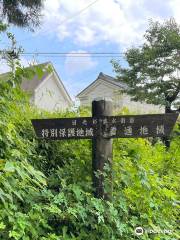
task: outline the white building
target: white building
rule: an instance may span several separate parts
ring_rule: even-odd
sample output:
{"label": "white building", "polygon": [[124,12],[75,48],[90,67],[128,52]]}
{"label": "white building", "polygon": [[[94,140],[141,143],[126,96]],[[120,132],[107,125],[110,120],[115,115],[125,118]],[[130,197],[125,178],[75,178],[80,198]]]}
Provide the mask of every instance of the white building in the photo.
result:
{"label": "white building", "polygon": [[[65,110],[71,107],[72,107],[73,103],[66,89],[54,68],[52,64],[53,63],[48,62],[43,64],[37,65],[35,67],[39,66],[43,68],[44,74],[40,79],[36,76],[32,79],[24,79],[21,85],[22,89],[31,94],[31,103],[35,105],[37,108],[46,110],[50,111],[61,110]],[[51,67],[51,71],[46,71],[47,67]]]}
{"label": "white building", "polygon": [[114,78],[110,76],[106,75],[101,72],[95,81],[93,82],[83,90],[76,96],[80,101],[80,105],[83,106],[90,106],[93,100],[100,97],[101,98],[109,98],[113,100],[114,110],[120,110],[125,107],[129,109],[130,112],[143,114],[150,113],[164,113],[164,109],[159,106],[151,104],[148,104],[144,102],[139,102],[131,101],[131,99],[129,95],[120,92],[127,87],[125,84],[118,81]]}

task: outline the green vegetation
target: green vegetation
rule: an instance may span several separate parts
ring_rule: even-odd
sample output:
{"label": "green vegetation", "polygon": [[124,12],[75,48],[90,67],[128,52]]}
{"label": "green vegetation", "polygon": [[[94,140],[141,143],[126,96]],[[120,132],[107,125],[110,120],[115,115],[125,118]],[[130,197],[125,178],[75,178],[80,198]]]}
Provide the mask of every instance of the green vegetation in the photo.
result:
{"label": "green vegetation", "polygon": [[[167,152],[161,141],[152,147],[148,140],[138,139],[122,139],[114,140],[113,186],[114,185],[112,202],[96,199],[92,196],[91,177],[91,141],[85,140],[75,140],[50,142],[36,139],[30,119],[48,117],[67,117],[88,115],[88,111],[82,110],[77,112],[57,113],[51,114],[33,109],[29,104],[28,97],[20,90],[18,82],[13,88],[11,79],[0,82],[0,239],[6,240],[10,239],[21,240],[84,240],[88,239],[95,240],[123,240],[136,239],[175,240],[179,238],[177,230],[178,224],[177,220],[178,208],[178,188],[177,165],[180,154],[178,135],[173,137],[171,148]],[[172,234],[150,234],[146,233],[139,238],[133,233],[136,226],[142,226],[146,229],[167,229],[172,230]],[[19,78],[14,77],[14,81]]]}
{"label": "green vegetation", "polygon": [[41,10],[43,4],[43,0],[16,0],[12,1],[6,0],[2,0],[0,3],[1,4],[0,9],[0,22],[3,22],[4,20],[10,24],[17,25],[15,26],[22,27],[27,27],[33,30],[33,28],[39,25],[40,21],[41,14],[40,10]]}
{"label": "green vegetation", "polygon": [[[0,239],[5,240],[104,240],[127,240],[134,239],[175,240],[179,239],[177,218],[178,212],[178,185],[177,166],[180,155],[179,140],[179,130],[177,126],[172,138],[172,145],[167,151],[160,141],[152,146],[148,140],[140,139],[114,139],[113,187],[113,198],[111,202],[100,199],[95,199],[92,194],[91,170],[91,141],[85,140],[52,141],[37,140],[30,120],[35,118],[87,116],[91,113],[86,109],[80,109],[74,112],[58,113],[50,113],[39,111],[29,105],[29,98],[20,88],[22,78],[32,76],[32,69],[22,69],[18,60],[13,58],[8,54],[7,61],[14,71],[7,75],[2,75],[0,82]],[[173,234],[150,234],[146,232],[140,238],[134,234],[134,230],[138,225],[147,230],[171,230]],[[110,169],[106,165],[105,182],[109,181],[106,176],[106,172]],[[39,76],[44,71],[37,69]],[[9,34],[10,40],[14,41],[13,36]]]}
{"label": "green vegetation", "polygon": [[125,59],[129,66],[125,68],[121,66],[119,62],[115,61],[113,63],[114,70],[117,74],[117,78],[122,82],[126,83],[128,87],[125,92],[132,96],[132,99],[136,101],[145,101],[149,103],[165,106],[165,111],[166,113],[170,112],[175,109],[180,111],[180,79],[179,75],[180,67],[180,26],[176,23],[174,19],[167,20],[163,23],[155,22],[151,21],[148,28],[145,33],[144,38],[144,43],[139,47],[133,47],[127,50],[125,54]]}

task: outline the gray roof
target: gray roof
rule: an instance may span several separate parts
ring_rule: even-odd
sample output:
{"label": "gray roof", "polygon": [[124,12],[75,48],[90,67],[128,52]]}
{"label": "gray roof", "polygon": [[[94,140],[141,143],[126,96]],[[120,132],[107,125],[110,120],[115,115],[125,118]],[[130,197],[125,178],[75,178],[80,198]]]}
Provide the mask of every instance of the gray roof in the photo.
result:
{"label": "gray roof", "polygon": [[[21,84],[22,89],[28,92],[34,92],[34,91],[45,79],[49,74],[48,70],[47,72],[46,70],[41,78],[40,78],[36,75],[32,78],[34,79],[24,79]],[[41,67],[45,69],[45,67],[46,67],[50,64],[51,64],[50,62],[46,62],[46,63],[35,65],[35,67]]]}
{"label": "gray roof", "polygon": [[127,85],[121,82],[115,78],[106,74],[105,74],[101,72],[100,72],[96,80],[94,81],[83,90],[76,96],[78,97],[85,91],[93,85],[97,80],[101,79],[114,85],[122,89],[128,88],[127,87]]}
{"label": "gray roof", "polygon": [[[44,63],[43,63],[28,67],[25,69],[33,69],[33,67],[42,67],[40,68],[44,69],[44,73],[42,77],[40,78],[36,75],[31,79],[24,79],[21,84],[21,88],[25,91],[32,93],[33,93],[36,88],[44,81],[49,74],[49,73],[48,69],[46,72],[46,67],[48,67],[50,65],[54,72],[58,78],[60,83],[61,83],[63,89],[66,94],[67,97],[72,104],[72,100],[70,96],[65,87],[56,71],[51,62],[46,62]],[[8,77],[10,73],[11,72],[6,72],[8,73],[0,74],[0,79],[6,80],[7,79],[8,81]]]}
{"label": "gray roof", "polygon": [[126,88],[128,86],[126,84],[113,77],[108,75],[101,72],[100,73],[98,77],[98,78],[109,82],[122,88]]}
{"label": "gray roof", "polygon": [[[31,92],[32,93],[38,86],[49,74],[49,72],[47,71],[45,71],[43,76],[40,78],[36,75],[32,78],[34,79],[23,79],[21,85],[22,89],[28,92]],[[49,62],[44,62],[46,63],[39,64],[25,68],[26,69],[33,69],[33,67],[41,67],[45,69],[45,67],[49,65],[49,64],[53,65]],[[8,80],[10,73],[11,72],[5,72],[7,73],[0,74],[0,79],[5,81]]]}

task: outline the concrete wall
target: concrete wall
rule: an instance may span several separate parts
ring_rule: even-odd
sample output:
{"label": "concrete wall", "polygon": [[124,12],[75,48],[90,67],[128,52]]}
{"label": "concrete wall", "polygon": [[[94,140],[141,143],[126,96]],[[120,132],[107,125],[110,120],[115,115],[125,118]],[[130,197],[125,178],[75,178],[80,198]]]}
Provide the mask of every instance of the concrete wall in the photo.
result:
{"label": "concrete wall", "polygon": [[130,100],[130,96],[120,93],[120,88],[110,83],[106,82],[102,80],[98,80],[93,86],[88,89],[87,90],[85,94],[82,94],[79,98],[81,107],[82,106],[90,106],[92,102],[94,99],[99,97],[110,98],[113,100],[114,110],[116,111],[120,110],[125,107],[129,109],[130,112],[143,114],[150,113],[164,113],[164,109],[159,106],[154,105],[150,104],[132,101]]}
{"label": "concrete wall", "polygon": [[80,99],[80,103],[82,106],[86,106],[90,105],[90,104],[95,98],[99,97],[103,97],[112,98],[113,95],[116,90],[116,86],[112,85],[113,84],[106,83],[103,81],[98,81],[98,83],[91,87],[89,92],[86,93],[86,94],[79,98]]}
{"label": "concrete wall", "polygon": [[43,109],[50,111],[60,110],[64,110],[70,107],[68,102],[63,95],[63,94],[58,86],[53,74],[52,74],[47,78],[49,79],[44,80],[40,86],[35,90],[34,99],[34,103],[38,108]]}

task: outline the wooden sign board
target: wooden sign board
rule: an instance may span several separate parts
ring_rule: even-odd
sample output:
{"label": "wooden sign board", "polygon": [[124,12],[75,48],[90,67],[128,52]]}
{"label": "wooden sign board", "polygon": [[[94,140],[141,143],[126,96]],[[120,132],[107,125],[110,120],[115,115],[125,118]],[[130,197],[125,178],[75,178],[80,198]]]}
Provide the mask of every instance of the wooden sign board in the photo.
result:
{"label": "wooden sign board", "polygon": [[87,117],[73,118],[66,118],[44,119],[33,119],[32,123],[36,133],[37,137],[43,139],[59,140],[66,139],[91,139],[100,137],[107,138],[135,138],[142,137],[140,138],[149,137],[158,137],[169,136],[172,129],[178,117],[178,113],[170,113],[168,114],[159,114],[137,115],[115,116],[110,116],[98,118]]}
{"label": "wooden sign board", "polygon": [[[92,139],[92,179],[94,192],[94,196],[96,197],[110,200],[112,193],[112,181],[110,181],[109,191],[107,194],[104,188],[104,180],[103,175],[99,178],[96,173],[103,172],[107,163],[111,168],[113,156],[112,143],[113,142],[111,138],[131,138],[160,137],[169,136],[177,119],[178,115],[177,113],[161,114],[136,115],[116,116],[111,116],[113,106],[112,101],[100,100],[94,100],[92,103],[92,117],[45,119],[36,119],[32,120],[32,123],[38,138],[43,139],[55,140],[76,139]],[[112,175],[110,170],[109,175],[109,179],[111,179]]]}

